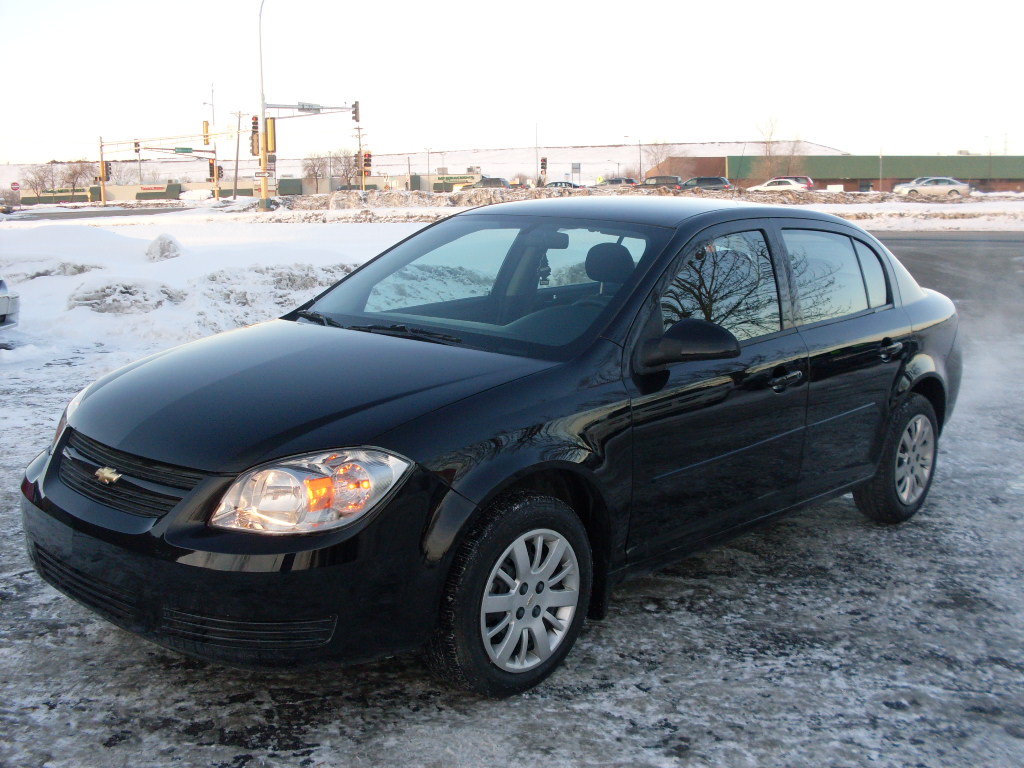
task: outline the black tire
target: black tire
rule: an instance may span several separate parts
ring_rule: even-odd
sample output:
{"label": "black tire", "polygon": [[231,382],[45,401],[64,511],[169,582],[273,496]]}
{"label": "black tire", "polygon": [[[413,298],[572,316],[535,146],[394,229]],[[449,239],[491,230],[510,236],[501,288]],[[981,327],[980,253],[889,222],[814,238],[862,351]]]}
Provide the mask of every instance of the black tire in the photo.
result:
{"label": "black tire", "polygon": [[920,193],[916,190],[909,190],[907,193],[908,197],[917,197]]}
{"label": "black tire", "polygon": [[934,474],[937,455],[938,426],[933,407],[925,397],[912,393],[892,413],[878,467],[872,479],[854,490],[854,499],[859,510],[872,521],[885,524],[901,523],[911,518],[922,506],[927,496]]}
{"label": "black tire", "polygon": [[[588,608],[592,583],[592,557],[586,530],[574,510],[555,498],[518,492],[496,501],[486,512],[460,548],[448,576],[438,627],[428,649],[427,659],[432,670],[446,683],[493,697],[505,697],[532,688],[551,674],[570,650],[582,627]],[[485,597],[494,611],[484,612]]]}

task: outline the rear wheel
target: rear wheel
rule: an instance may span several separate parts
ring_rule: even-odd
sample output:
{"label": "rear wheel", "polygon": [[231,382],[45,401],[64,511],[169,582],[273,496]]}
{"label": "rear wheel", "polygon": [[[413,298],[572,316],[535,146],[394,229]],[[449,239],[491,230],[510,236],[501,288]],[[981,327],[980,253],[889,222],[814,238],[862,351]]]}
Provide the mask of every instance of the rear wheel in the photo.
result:
{"label": "rear wheel", "polygon": [[919,194],[917,190],[912,189],[907,192],[908,197],[917,197]]}
{"label": "rear wheel", "polygon": [[961,195],[960,191],[955,189],[951,190],[947,193],[948,198],[949,197],[960,197]]}
{"label": "rear wheel", "polygon": [[439,625],[428,651],[429,666],[445,681],[489,696],[503,697],[529,689],[550,675],[570,650],[581,629],[589,602],[592,579],[592,558],[586,530],[573,510],[555,498],[530,494],[516,494],[498,501],[490,508],[459,551],[448,579]]}
{"label": "rear wheel", "polygon": [[889,524],[900,523],[912,517],[922,506],[929,490],[934,473],[937,450],[938,425],[931,403],[921,395],[912,394],[894,410],[887,432],[881,458],[874,477],[854,491],[854,499],[861,512],[874,521]]}

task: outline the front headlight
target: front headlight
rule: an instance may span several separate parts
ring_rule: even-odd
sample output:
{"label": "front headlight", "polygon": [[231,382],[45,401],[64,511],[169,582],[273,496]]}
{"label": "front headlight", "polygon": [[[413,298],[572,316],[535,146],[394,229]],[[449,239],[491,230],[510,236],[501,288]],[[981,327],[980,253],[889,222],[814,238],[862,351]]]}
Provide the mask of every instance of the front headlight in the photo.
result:
{"label": "front headlight", "polygon": [[404,478],[412,465],[408,460],[378,449],[358,448],[304,455],[249,470],[238,477],[225,494],[209,523],[213,527],[267,534],[283,535],[324,531],[350,524],[379,504]]}
{"label": "front headlight", "polygon": [[75,395],[65,408],[59,421],[49,450],[51,455],[67,426],[69,419],[77,409],[84,395],[85,388]]}

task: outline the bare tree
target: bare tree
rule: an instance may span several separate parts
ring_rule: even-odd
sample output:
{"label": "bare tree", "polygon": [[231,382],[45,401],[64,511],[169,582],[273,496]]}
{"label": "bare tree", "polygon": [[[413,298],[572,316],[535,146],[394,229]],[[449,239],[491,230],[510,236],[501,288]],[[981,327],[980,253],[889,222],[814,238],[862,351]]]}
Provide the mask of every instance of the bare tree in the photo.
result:
{"label": "bare tree", "polygon": [[662,164],[666,162],[671,157],[674,145],[663,142],[656,142],[656,143],[645,145],[643,151],[648,169],[648,175],[660,175],[668,173],[667,169],[661,168]]}
{"label": "bare tree", "polygon": [[350,187],[355,186],[361,172],[361,168],[355,152],[349,149],[338,149],[329,154],[330,175],[344,179],[346,186]]}
{"label": "bare tree", "polygon": [[133,161],[114,161],[111,165],[111,175],[110,182],[116,185],[126,185],[138,183],[139,174],[137,164]]}
{"label": "bare tree", "polygon": [[325,155],[318,153],[312,153],[303,160],[302,169],[304,178],[315,180],[315,190],[319,193],[319,180],[326,177],[329,163],[328,159]]}
{"label": "bare tree", "polygon": [[72,198],[79,188],[86,189],[91,181],[97,174],[97,165],[84,159],[80,159],[64,164],[61,174],[61,184],[72,189]]}
{"label": "bare tree", "polygon": [[53,194],[60,184],[60,177],[61,169],[60,164],[55,161],[30,167],[25,174],[25,183],[37,199],[41,200],[45,192]]}
{"label": "bare tree", "polygon": [[752,178],[761,180],[771,178],[778,174],[775,135],[778,121],[774,118],[770,118],[764,126],[758,126],[762,137],[762,148],[761,157],[753,162],[751,168]]}

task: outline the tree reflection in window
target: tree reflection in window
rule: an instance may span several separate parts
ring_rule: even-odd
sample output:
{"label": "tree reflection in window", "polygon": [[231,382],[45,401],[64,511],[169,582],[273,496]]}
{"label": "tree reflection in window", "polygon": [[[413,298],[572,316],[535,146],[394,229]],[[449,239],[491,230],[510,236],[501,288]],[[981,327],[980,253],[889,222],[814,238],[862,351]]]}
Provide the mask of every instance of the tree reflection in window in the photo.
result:
{"label": "tree reflection in window", "polygon": [[767,244],[760,231],[751,231],[731,234],[701,243],[690,252],[682,268],[665,290],[660,301],[663,325],[665,330],[681,319],[692,317],[717,323],[729,330],[741,341],[780,330],[781,320],[778,290]]}
{"label": "tree reflection in window", "polygon": [[864,280],[851,239],[843,235],[822,231],[785,229],[782,235],[790,255],[802,322],[808,324],[855,313],[869,308]]}

